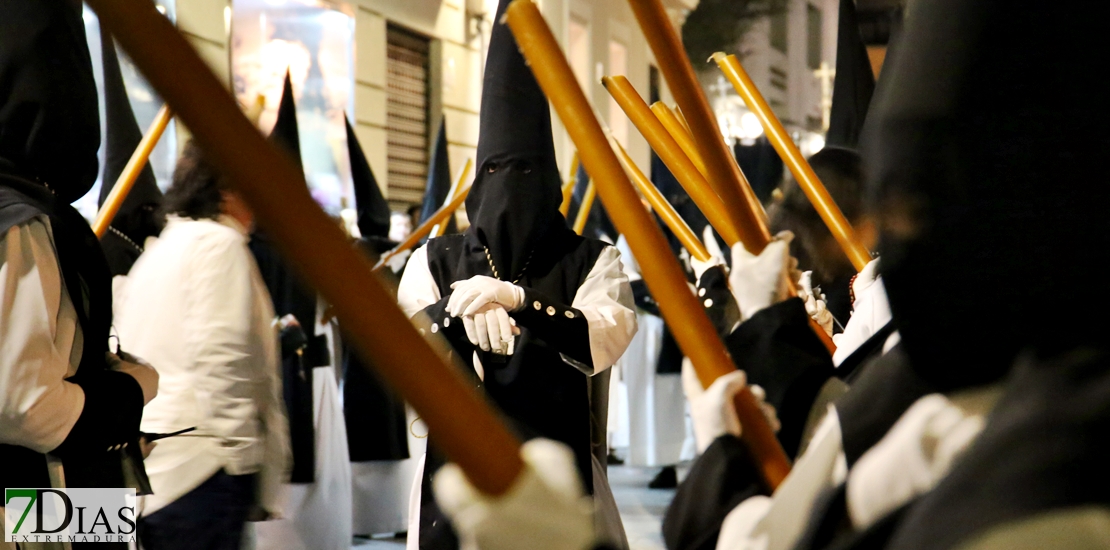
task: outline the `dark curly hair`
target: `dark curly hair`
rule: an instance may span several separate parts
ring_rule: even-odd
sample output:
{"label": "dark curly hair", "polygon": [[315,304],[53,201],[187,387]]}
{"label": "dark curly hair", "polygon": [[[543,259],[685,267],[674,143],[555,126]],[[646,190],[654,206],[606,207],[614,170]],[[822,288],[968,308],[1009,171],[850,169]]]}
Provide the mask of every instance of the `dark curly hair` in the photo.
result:
{"label": "dark curly hair", "polygon": [[226,179],[209,161],[201,148],[191,139],[186,145],[174,171],[172,185],[167,191],[163,201],[162,210],[164,214],[191,218],[195,220],[206,219],[216,219],[221,212],[222,191],[228,189]]}

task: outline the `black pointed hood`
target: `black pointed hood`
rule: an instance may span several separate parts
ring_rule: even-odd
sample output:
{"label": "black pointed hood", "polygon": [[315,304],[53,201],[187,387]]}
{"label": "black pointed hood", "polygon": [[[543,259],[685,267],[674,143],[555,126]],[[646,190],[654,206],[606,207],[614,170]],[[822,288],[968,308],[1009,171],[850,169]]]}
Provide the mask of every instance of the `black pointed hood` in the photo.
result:
{"label": "black pointed hood", "polygon": [[97,154],[100,142],[99,110],[96,87],[79,4],[65,0],[37,0],[30,2],[0,2],[0,170],[46,183],[61,201],[68,203],[84,196],[96,181],[99,165]]}
{"label": "black pointed hood", "polygon": [[836,73],[834,84],[829,128],[827,132],[826,141],[829,145],[853,149],[857,147],[861,132],[875,88],[875,80],[866,48],[861,37],[856,11],[855,0],[840,0],[837,42]]}
{"label": "black pointed hood", "polygon": [[1110,94],[1110,82],[1092,68],[1110,64],[1110,54],[1102,40],[1107,7],[1074,1],[1058,3],[930,1],[917,3],[906,18],[896,55],[887,58],[861,146],[881,231],[881,268],[894,319],[914,369],[943,388],[956,388],[994,381],[1008,371],[1020,349],[1049,354],[1081,345],[1104,346],[1109,321],[1086,281],[1104,270],[1110,245],[1110,218],[1105,211],[1105,156],[1110,147],[1110,114],[1098,107]]}
{"label": "black pointed hood", "polygon": [[500,20],[510,0],[501,0],[494,21],[484,75],[480,117],[480,130],[477,151],[477,169],[474,186],[466,201],[467,214],[471,223],[468,233],[488,249],[499,274],[511,280],[522,271],[531,256],[551,247],[539,247],[541,241],[569,232],[558,210],[562,200],[561,182],[555,158],[548,102],[521,54],[510,30]]}
{"label": "black pointed hood", "polygon": [[292,88],[290,72],[287,70],[284,81],[283,90],[275,123],[270,133],[269,138],[271,142],[276,144],[285,150],[303,171],[303,164],[301,156],[295,100]]}
{"label": "black pointed hood", "polygon": [[[422,223],[434,215],[445,203],[451,190],[452,182],[449,163],[446,132],[446,120],[444,119],[440,125],[430,162],[419,222]],[[454,233],[458,231],[453,215],[449,220],[446,233]]]}
{"label": "black pointed hood", "polygon": [[[104,95],[106,128],[105,163],[98,204],[101,207],[144,136],[136,121],[127,93],[113,39],[106,28],[101,24],[101,38],[104,81]],[[101,242],[114,275],[126,275],[141,251],[146,239],[160,233],[162,224],[158,211],[163,195],[157,184],[151,165],[147,162],[112,222],[111,229]]]}
{"label": "black pointed hood", "polygon": [[349,120],[345,118],[347,142],[356,207],[358,228],[364,238],[375,237],[386,238],[389,232],[391,211],[386,200],[383,195]]}

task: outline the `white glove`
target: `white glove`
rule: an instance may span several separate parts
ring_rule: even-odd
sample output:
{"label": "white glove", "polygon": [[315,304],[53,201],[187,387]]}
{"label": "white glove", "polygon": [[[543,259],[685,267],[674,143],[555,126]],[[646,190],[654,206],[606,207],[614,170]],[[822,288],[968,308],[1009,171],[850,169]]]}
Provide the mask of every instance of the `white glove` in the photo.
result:
{"label": "white glove", "polygon": [[453,292],[448,301],[447,310],[449,314],[455,317],[460,317],[473,315],[484,306],[493,303],[499,304],[511,313],[522,309],[524,302],[524,290],[520,287],[508,282],[502,281],[491,277],[478,275],[464,281],[458,281],[451,284]]}
{"label": "white glove", "polygon": [[[833,364],[838,367],[854,352],[892,319],[892,315],[881,276],[877,272],[878,260],[873,260],[859,274],[853,284],[854,301],[852,314],[841,333],[833,336],[833,341],[837,348],[833,355]],[[884,347],[884,354],[888,347],[893,340],[888,340]]]}
{"label": "white glove", "polygon": [[[683,387],[689,401],[698,452],[702,453],[719,437],[728,433],[739,438],[743,430],[732,400],[747,384],[746,373],[740,370],[730,373],[715,380],[708,389],[703,390],[693,368],[683,368]],[[760,386],[752,385],[750,389],[773,430],[777,432],[781,425],[773,406],[765,402],[765,392]]]}
{"label": "white glove", "polygon": [[122,358],[110,352],[106,353],[107,364],[111,370],[125,373],[133,377],[139,384],[142,390],[145,406],[157,396],[159,376],[156,370],[150,365],[141,359],[121,351]]}
{"label": "white glove", "polygon": [[853,309],[863,295],[867,294],[868,288],[872,286],[879,277],[878,267],[879,263],[879,259],[872,259],[865,267],[854,279],[852,283],[852,289],[855,299],[853,303]]}
{"label": "white glove", "polygon": [[737,301],[743,321],[749,319],[759,311],[785,299],[789,294],[789,282],[788,275],[796,261],[789,254],[789,246],[794,235],[787,230],[777,234],[758,256],[750,254],[739,242],[732,247],[732,265],[729,278],[730,287]]}
{"label": "white glove", "polygon": [[691,256],[690,261],[691,268],[695,274],[695,280],[700,281],[702,275],[709,269],[721,265],[725,265],[722,252],[717,242],[712,226],[706,225],[703,234],[703,243],[710,256],[709,259],[703,262],[696,259]]}
{"label": "white glove", "polygon": [[475,314],[462,316],[463,326],[469,341],[474,345],[479,347],[484,351],[490,351],[499,355],[512,355],[514,351],[514,333],[519,333],[504,307],[498,304],[488,304],[478,310]]}
{"label": "white glove", "polygon": [[853,525],[858,529],[864,529],[915,497],[932,489],[949,471],[953,460],[959,456],[979,434],[985,425],[984,415],[962,410],[942,394],[930,394],[920,399],[909,408],[881,441],[863,455],[849,473],[846,489],[847,505]]}
{"label": "white glove", "polygon": [[833,318],[827,307],[824,294],[814,291],[812,284],[812,271],[804,271],[799,278],[799,287],[798,297],[804,301],[805,307],[807,314],[815,320],[824,330],[827,334],[831,336],[833,331]]}
{"label": "white glove", "polygon": [[403,271],[412,252],[411,249],[400,252],[392,257],[384,264],[395,274],[399,274]]}
{"label": "white glove", "polygon": [[435,475],[433,484],[436,500],[442,510],[451,520],[459,536],[461,550],[587,550],[595,544],[592,503],[585,494],[576,469],[573,452],[561,443],[544,439],[534,439],[522,445],[521,455],[526,466],[512,487],[500,497],[489,497],[473,487],[458,466],[452,463],[443,466]]}
{"label": "white glove", "polygon": [[704,273],[711,268],[724,265],[724,262],[722,258],[711,256],[707,261],[699,261],[691,255],[690,264],[695,276],[695,280],[700,281]]}

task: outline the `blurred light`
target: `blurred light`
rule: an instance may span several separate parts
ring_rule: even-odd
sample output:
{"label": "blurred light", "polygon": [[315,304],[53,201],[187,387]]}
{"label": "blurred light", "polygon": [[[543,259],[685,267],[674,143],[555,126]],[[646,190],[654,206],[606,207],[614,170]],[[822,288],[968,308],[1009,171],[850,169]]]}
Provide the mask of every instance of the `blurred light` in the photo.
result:
{"label": "blurred light", "polygon": [[225,6],[223,12],[225,27],[225,33],[230,33],[232,10],[230,6]]}
{"label": "blurred light", "polygon": [[740,119],[740,125],[742,132],[740,137],[748,139],[755,139],[763,135],[764,130],[757,115],[750,111],[743,114]]}
{"label": "blurred light", "polygon": [[166,8],[162,5],[157,5],[156,8],[157,11],[164,16],[166,15]]}
{"label": "blurred light", "polygon": [[83,21],[87,24],[91,24],[95,22],[95,15],[92,11],[88,6],[83,6],[82,15]]}

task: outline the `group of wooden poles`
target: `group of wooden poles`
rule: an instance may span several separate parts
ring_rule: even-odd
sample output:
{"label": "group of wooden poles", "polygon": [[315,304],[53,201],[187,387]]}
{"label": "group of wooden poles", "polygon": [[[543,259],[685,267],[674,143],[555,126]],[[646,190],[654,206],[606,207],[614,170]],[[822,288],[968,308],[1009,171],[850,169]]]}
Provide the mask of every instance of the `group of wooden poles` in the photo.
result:
{"label": "group of wooden poles", "polygon": [[[494,496],[505,493],[523,469],[518,441],[456,367],[449,365],[439,343],[421,337],[396,304],[368,258],[352,247],[340,228],[311,199],[301,169],[265,140],[193,49],[151,2],[87,1],[166,103],[94,222],[99,236],[104,232],[169,119],[172,110],[252,208],[259,224],[274,240],[285,258],[333,307],[349,341],[377,372],[413,406],[436,436],[437,446],[460,466],[477,489]],[[617,229],[625,236],[667,323],[704,386],[737,368],[687,282],[686,276],[641,199],[641,193],[695,259],[711,258],[704,245],[616,142],[602,128],[543,17],[532,0],[514,0],[504,17],[539,82],[577,148],[561,209],[566,214],[579,161],[592,178],[573,225],[581,233],[594,195],[599,196]],[[606,88],[729,246],[739,243],[756,255],[771,241],[764,210],[727,147],[661,0],[628,0],[677,103],[677,111],[661,103],[649,107],[623,76],[603,79]],[[860,270],[872,258],[735,57],[717,53],[714,59],[764,126],[766,134],[855,267]],[[744,429],[741,435],[769,490],[774,490],[790,471],[790,463],[750,392],[744,389],[733,402]],[[441,234],[447,219],[461,206],[471,188],[463,186],[471,167],[468,160],[441,209],[381,261],[416,245],[424,236]],[[816,331],[832,349],[827,335],[817,326]]]}

